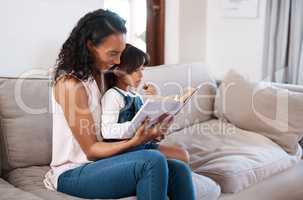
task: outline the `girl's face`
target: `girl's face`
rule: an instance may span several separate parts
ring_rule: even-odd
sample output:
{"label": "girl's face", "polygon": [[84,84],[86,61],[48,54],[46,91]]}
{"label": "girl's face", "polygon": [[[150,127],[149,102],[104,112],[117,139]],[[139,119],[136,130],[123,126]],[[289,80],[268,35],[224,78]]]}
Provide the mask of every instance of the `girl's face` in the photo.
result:
{"label": "girl's face", "polygon": [[104,70],[108,69],[114,65],[115,64],[119,64],[120,62],[120,58],[121,54],[125,48],[126,44],[126,41],[125,34],[112,34],[104,39],[102,43],[98,46],[89,46],[90,49],[94,55],[97,65],[100,70]]}
{"label": "girl's face", "polygon": [[136,88],[138,87],[142,79],[143,75],[144,66],[142,65],[133,72],[130,74],[126,74],[128,75],[123,76],[123,79],[126,85],[127,84],[129,86]]}

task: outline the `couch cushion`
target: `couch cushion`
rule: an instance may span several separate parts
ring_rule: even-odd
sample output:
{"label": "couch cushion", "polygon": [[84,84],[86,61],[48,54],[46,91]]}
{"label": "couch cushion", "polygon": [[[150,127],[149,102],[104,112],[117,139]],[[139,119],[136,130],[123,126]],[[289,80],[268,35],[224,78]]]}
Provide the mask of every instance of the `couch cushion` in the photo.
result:
{"label": "couch cushion", "polygon": [[0,199],[15,200],[21,200],[19,199],[26,200],[42,200],[42,199],[28,192],[23,191],[13,186],[7,182],[0,178],[0,195],[1,193]]}
{"label": "couch cushion", "polygon": [[229,123],[216,119],[194,125],[177,132],[173,133],[166,138],[163,143],[180,145],[187,149],[191,155],[190,164],[194,172],[210,177],[219,183],[223,192],[237,192],[268,177],[287,169],[295,164],[300,160],[301,154],[301,148],[299,148],[297,154],[293,156],[288,154],[278,145],[271,140],[259,134],[240,129]]}
{"label": "couch cushion", "polygon": [[[52,199],[61,200],[79,200],[83,198],[79,198],[64,194],[65,193],[51,191],[46,189],[43,183],[43,178],[46,173],[50,168],[47,166],[42,167],[32,166],[34,167],[23,168],[19,168],[12,171],[6,175],[7,180],[12,184],[17,187],[23,190],[34,194],[35,195],[47,200],[54,200]],[[136,198],[134,198],[125,198],[122,200],[132,200]]]}
{"label": "couch cushion", "polygon": [[3,164],[3,170],[10,170],[19,167],[25,167],[35,165],[45,165],[50,163],[51,155],[51,124],[52,126],[49,98],[49,90],[50,82],[47,78],[43,79],[35,78],[22,79],[10,78],[0,78],[0,104],[1,126],[1,141]]}
{"label": "couch cushion", "polygon": [[210,119],[213,113],[214,98],[216,91],[216,83],[214,79],[210,76],[205,66],[201,64],[197,63],[196,64],[170,65],[165,65],[154,67],[147,68],[144,70],[144,74],[142,83],[151,83],[155,85],[160,96],[167,96],[185,93],[186,88],[191,87],[195,87],[202,83],[203,85],[191,100],[175,118],[174,122],[171,127],[170,131],[179,130],[183,128],[196,123],[205,121]]}
{"label": "couch cushion", "polygon": [[[23,190],[33,193],[33,194],[42,198],[51,200],[55,199],[59,200],[63,200],[67,199],[74,200],[81,199],[74,197],[58,192],[51,191],[46,189],[43,184],[43,178],[45,174],[49,169],[48,165],[44,167],[38,167],[34,166],[32,167],[16,169],[7,174],[7,178],[10,183]],[[197,197],[197,199],[202,199],[213,200],[217,199],[220,195],[220,187],[215,182],[208,178],[197,174],[193,174],[193,180]],[[135,197],[131,197],[127,198],[120,199],[123,200],[135,200]]]}
{"label": "couch cushion", "polygon": [[[2,156],[3,157],[2,153],[2,149],[1,138],[0,140],[0,178],[2,175],[2,158],[3,160]],[[2,130],[1,125],[1,114],[0,117],[0,139],[1,137],[1,128]]]}
{"label": "couch cushion", "polygon": [[196,199],[199,200],[217,200],[221,194],[221,189],[219,185],[214,181],[211,178],[197,174],[198,173],[193,173],[193,182],[195,189]]}
{"label": "couch cushion", "polygon": [[245,190],[235,194],[226,193],[220,196],[219,200],[302,200],[303,194],[302,186],[303,184],[303,162],[302,160],[293,167],[281,173],[267,179],[258,184],[255,185]]}
{"label": "couch cushion", "polygon": [[230,71],[223,80],[219,88],[215,102],[216,114],[218,117],[226,119],[240,128],[247,130],[256,132],[265,136],[271,139],[278,144],[288,152],[293,154],[297,152],[298,143],[303,134],[303,125],[302,121],[303,117],[303,93],[290,91],[290,90],[280,88],[269,83],[261,82],[251,82],[245,79],[240,75],[233,71]]}

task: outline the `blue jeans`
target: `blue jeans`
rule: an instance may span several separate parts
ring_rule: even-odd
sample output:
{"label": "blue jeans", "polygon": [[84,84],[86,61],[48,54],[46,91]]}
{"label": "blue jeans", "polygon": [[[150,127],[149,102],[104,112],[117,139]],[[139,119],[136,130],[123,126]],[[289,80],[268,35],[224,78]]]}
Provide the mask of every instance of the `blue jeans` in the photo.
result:
{"label": "blue jeans", "polygon": [[120,154],[93,162],[65,172],[59,176],[58,183],[58,191],[78,197],[91,199],[95,198],[108,199],[113,199],[131,196],[137,196],[137,200],[165,200],[168,195],[171,200],[194,200],[195,196],[193,187],[191,169],[184,162],[177,160],[167,160],[163,154],[157,150],[158,145],[153,143],[141,145],[124,153]]}

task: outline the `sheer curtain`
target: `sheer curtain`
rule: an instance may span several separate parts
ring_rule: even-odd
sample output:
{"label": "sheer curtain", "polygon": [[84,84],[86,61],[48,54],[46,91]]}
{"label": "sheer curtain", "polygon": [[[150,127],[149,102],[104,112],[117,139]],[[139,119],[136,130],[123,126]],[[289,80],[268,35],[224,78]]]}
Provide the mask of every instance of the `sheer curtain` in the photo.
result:
{"label": "sheer curtain", "polygon": [[303,84],[303,21],[302,23],[303,15],[303,0],[267,0],[267,7],[265,35],[265,40],[263,62],[263,78],[270,81],[297,84]]}
{"label": "sheer curtain", "polygon": [[146,38],[145,40],[146,30],[147,8],[147,4],[146,0],[104,0],[104,9],[108,9],[117,13],[123,18],[126,20],[127,34],[127,42],[132,44],[139,48],[143,51],[146,52]]}
{"label": "sheer curtain", "polygon": [[303,20],[303,1],[301,0],[291,0],[292,7],[291,8],[291,17],[289,43],[289,55],[288,64],[289,68],[288,79],[287,81],[290,83],[297,84],[302,84],[303,86]]}

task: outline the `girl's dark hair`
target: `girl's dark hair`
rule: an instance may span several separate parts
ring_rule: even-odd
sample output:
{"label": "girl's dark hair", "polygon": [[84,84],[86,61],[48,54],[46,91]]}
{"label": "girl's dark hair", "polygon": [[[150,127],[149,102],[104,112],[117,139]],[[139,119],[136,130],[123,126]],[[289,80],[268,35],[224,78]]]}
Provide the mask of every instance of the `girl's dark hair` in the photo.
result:
{"label": "girl's dark hair", "polygon": [[126,34],[125,20],[115,13],[108,10],[99,9],[99,10],[94,11],[87,14],[80,19],[77,24],[73,29],[68,38],[64,43],[62,47],[57,60],[56,67],[54,73],[54,81],[63,74],[71,74],[75,76],[81,80],[85,81],[93,75],[93,72],[97,70],[94,65],[94,59],[89,50],[87,46],[87,42],[90,41],[95,47],[102,43],[105,38],[113,34],[121,33]]}
{"label": "girl's dark hair", "polygon": [[147,65],[149,61],[149,57],[146,53],[141,50],[130,44],[126,44],[126,46],[121,55],[120,60],[120,64],[114,65],[110,70],[106,71],[105,75],[104,76],[107,89],[116,86],[118,79],[117,75],[113,74],[113,70],[119,68],[119,72],[122,74],[130,74],[132,73],[142,66]]}

